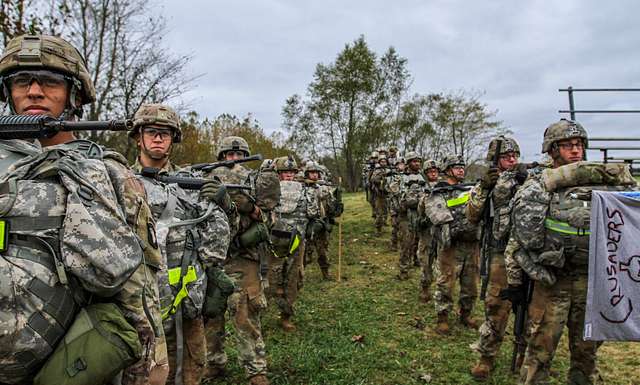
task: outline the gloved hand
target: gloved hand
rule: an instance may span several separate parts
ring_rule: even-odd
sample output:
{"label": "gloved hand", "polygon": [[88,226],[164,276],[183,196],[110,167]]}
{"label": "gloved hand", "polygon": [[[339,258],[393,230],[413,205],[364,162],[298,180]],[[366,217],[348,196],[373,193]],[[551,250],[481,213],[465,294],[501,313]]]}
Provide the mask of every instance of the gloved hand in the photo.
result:
{"label": "gloved hand", "polygon": [[515,170],[515,179],[518,184],[521,185],[525,182],[528,176],[527,165],[523,163],[521,163],[516,166]]}
{"label": "gloved hand", "polygon": [[233,204],[227,192],[226,188],[220,181],[216,180],[211,180],[203,185],[200,191],[200,197],[207,201],[216,203],[223,211],[227,212],[233,209]]}
{"label": "gloved hand", "polygon": [[510,301],[514,305],[522,303],[526,300],[525,295],[526,297],[525,288],[521,285],[516,286],[510,285],[507,288],[500,291],[499,295],[502,300],[506,300]]}
{"label": "gloved hand", "polygon": [[487,170],[480,183],[482,188],[485,189],[490,189],[494,187],[496,183],[499,176],[499,172],[497,168],[492,167]]}

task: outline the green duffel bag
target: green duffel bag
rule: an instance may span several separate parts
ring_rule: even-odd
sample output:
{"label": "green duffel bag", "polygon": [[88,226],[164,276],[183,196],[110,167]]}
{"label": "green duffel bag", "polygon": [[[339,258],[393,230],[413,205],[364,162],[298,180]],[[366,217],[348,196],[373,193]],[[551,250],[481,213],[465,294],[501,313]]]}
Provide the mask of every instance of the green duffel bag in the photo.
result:
{"label": "green duffel bag", "polygon": [[80,311],[72,325],[35,378],[34,385],[84,385],[89,384],[96,385],[107,384],[123,369],[138,361],[141,357],[142,349],[136,329],[127,322],[122,312],[114,303],[100,303],[87,306]]}

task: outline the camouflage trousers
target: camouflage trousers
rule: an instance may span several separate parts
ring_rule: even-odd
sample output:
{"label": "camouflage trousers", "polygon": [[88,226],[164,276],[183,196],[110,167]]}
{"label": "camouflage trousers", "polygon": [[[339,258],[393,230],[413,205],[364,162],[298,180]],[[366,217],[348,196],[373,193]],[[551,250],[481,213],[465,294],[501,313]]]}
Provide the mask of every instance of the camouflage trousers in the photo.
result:
{"label": "camouflage trousers", "polygon": [[410,230],[408,218],[406,214],[400,214],[398,217],[398,234],[400,242],[400,249],[399,270],[401,274],[407,274],[411,268],[415,259],[417,258],[418,238],[416,233]]}
{"label": "camouflage trousers", "polygon": [[282,316],[289,317],[293,316],[295,311],[295,302],[297,299],[299,291],[302,287],[304,278],[304,272],[303,257],[305,253],[305,246],[306,242],[302,241],[300,244],[298,253],[293,256],[286,258],[278,258],[272,255],[269,260],[269,271],[268,275],[269,283],[269,288],[267,292],[268,297],[274,299],[280,311]]}
{"label": "camouflage trousers", "polygon": [[500,299],[500,291],[508,287],[507,281],[504,254],[495,252],[492,256],[488,284],[485,299],[485,318],[483,323],[479,329],[479,338],[477,342],[472,345],[472,348],[482,356],[488,358],[492,358],[496,356],[499,350],[504,337],[510,313],[512,311],[510,302]]}
{"label": "camouflage trousers", "polygon": [[376,231],[379,233],[384,225],[386,225],[387,217],[387,201],[385,195],[379,193],[375,195],[374,203],[375,223]]}
{"label": "camouflage trousers", "polygon": [[433,237],[431,233],[430,229],[423,229],[418,234],[418,244],[417,251],[418,259],[421,261],[422,271],[420,282],[421,288],[429,288],[433,281],[433,265],[435,262],[435,258],[431,262],[429,256],[431,251],[432,241]]}
{"label": "camouflage trousers", "polygon": [[[184,385],[200,385],[205,363],[206,348],[205,343],[204,322],[202,316],[194,319],[183,319],[183,349],[182,372],[182,380]],[[169,361],[169,375],[167,381],[169,385],[175,384],[177,349],[177,338],[175,324],[172,329],[167,328],[167,346]],[[173,318],[167,322],[175,322]]]}
{"label": "camouflage trousers", "polygon": [[466,241],[453,242],[452,247],[446,248],[439,247],[438,251],[436,267],[436,290],[434,296],[435,307],[438,313],[448,313],[452,310],[453,302],[453,292],[456,281],[458,281],[460,286],[459,306],[461,311],[467,312],[471,312],[477,298],[478,274],[478,243],[475,241],[470,242]]}
{"label": "camouflage trousers", "polygon": [[398,215],[397,211],[391,210],[390,209],[391,229],[391,237],[390,241],[393,248],[397,247],[398,243],[399,222]]}
{"label": "camouflage trousers", "polygon": [[330,232],[328,231],[322,231],[314,235],[314,239],[312,241],[306,242],[305,247],[304,260],[305,266],[313,261],[314,250],[317,255],[317,261],[319,266],[321,270],[325,271],[329,269],[330,265],[328,258],[328,252]]}
{"label": "camouflage trousers", "polygon": [[[158,272],[155,268],[143,263],[134,272],[115,298],[119,303],[127,319],[138,331],[143,348],[143,352],[147,352],[140,361],[125,369],[122,375],[122,385],[160,385],[165,384],[169,369],[166,337],[163,330],[157,276]],[[148,314],[144,309],[148,308]]]}
{"label": "camouflage trousers", "polygon": [[[235,336],[239,362],[245,370],[248,378],[260,374],[266,374],[267,368],[265,345],[262,334],[261,319],[261,313],[266,309],[267,303],[259,276],[260,269],[259,262],[244,258],[236,257],[225,264],[224,270],[228,276],[234,280],[238,289],[227,298],[227,305],[230,319],[235,329]],[[227,357],[224,351],[225,335],[225,320],[224,316],[206,320],[205,331],[207,346],[206,364],[208,369],[224,368],[227,361]]]}
{"label": "camouflage trousers", "polygon": [[529,308],[530,328],[530,337],[520,376],[520,384],[543,384],[549,382],[549,369],[566,324],[569,332],[568,339],[570,355],[570,365],[567,384],[592,384],[597,373],[596,364],[596,354],[601,342],[583,341],[583,334],[587,289],[587,275],[577,275],[575,276],[558,276],[555,284],[549,287],[536,282],[531,303]]}

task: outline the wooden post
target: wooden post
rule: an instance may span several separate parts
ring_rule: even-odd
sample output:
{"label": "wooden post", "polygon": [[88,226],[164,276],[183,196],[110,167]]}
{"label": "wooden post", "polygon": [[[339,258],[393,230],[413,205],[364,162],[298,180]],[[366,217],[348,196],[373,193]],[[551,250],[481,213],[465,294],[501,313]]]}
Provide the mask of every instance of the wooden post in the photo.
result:
{"label": "wooden post", "polygon": [[[344,212],[342,216],[339,220],[338,223],[338,261],[337,278],[337,282],[341,282],[341,272],[342,250],[342,223],[344,216]],[[339,185],[338,189],[342,187],[341,186],[342,179],[340,176],[338,179]]]}

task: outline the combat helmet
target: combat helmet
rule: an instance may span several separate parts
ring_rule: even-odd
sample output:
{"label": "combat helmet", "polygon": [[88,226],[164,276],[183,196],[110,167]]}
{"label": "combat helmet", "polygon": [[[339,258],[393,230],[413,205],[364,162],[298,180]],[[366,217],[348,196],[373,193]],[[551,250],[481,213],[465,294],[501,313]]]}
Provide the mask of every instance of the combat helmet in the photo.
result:
{"label": "combat helmet", "polygon": [[378,159],[379,155],[379,152],[377,151],[373,151],[370,156],[370,159]]}
{"label": "combat helmet", "polygon": [[488,148],[486,160],[489,161],[493,161],[495,158],[495,154],[498,142],[501,142],[500,147],[500,155],[507,154],[505,153],[513,152],[520,156],[520,150],[519,146],[517,142],[514,138],[508,137],[503,136],[505,135],[500,135],[490,141]]}
{"label": "combat helmet", "polygon": [[411,162],[412,160],[417,159],[421,161],[422,159],[422,158],[417,152],[413,151],[410,151],[405,154],[405,160],[407,164]]}
{"label": "combat helmet", "polygon": [[559,122],[554,123],[547,127],[544,133],[544,137],[542,147],[542,153],[549,153],[553,147],[554,143],[562,140],[575,138],[579,138],[582,140],[585,150],[588,146],[588,136],[586,130],[577,122],[562,118]]}
{"label": "combat helmet", "polygon": [[383,153],[387,154],[387,149],[383,147],[379,147],[376,151],[380,154]]}
{"label": "combat helmet", "polygon": [[180,125],[180,120],[178,114],[170,107],[160,104],[143,104],[134,115],[134,127],[129,133],[129,137],[134,137],[139,134],[142,127],[149,126],[157,126],[171,129],[173,133],[173,143],[180,143],[182,139],[182,131]]}
{"label": "combat helmet", "polygon": [[423,170],[426,171],[433,168],[439,169],[439,167],[437,163],[434,159],[427,159],[423,164]]}
{"label": "combat helmet", "polygon": [[279,157],[274,160],[276,173],[277,172],[292,171],[298,172],[298,167],[296,162],[294,158],[290,156],[285,156],[283,157]]}
{"label": "combat helmet", "polygon": [[92,103],[96,100],[96,92],[90,75],[87,69],[85,61],[80,52],[67,41],[57,36],[39,35],[22,35],[14,38],[7,43],[3,54],[0,58],[0,76],[3,86],[0,92],[0,100],[8,103],[12,111],[15,112],[6,81],[9,76],[22,69],[37,70],[50,70],[61,74],[68,78],[70,85],[69,98],[67,102],[72,113],[80,117],[82,113],[82,109],[76,106]]}
{"label": "combat helmet", "polygon": [[250,151],[249,146],[245,139],[241,137],[237,136],[229,136],[222,139],[218,147],[217,152],[217,159],[221,161],[224,157],[226,152],[231,151],[242,151],[246,157],[250,156]]}
{"label": "combat helmet", "polygon": [[320,176],[324,171],[320,166],[318,162],[308,161],[304,167],[304,173],[306,176],[308,172],[318,172]]}
{"label": "combat helmet", "polygon": [[455,166],[461,166],[466,167],[466,163],[461,155],[457,155],[451,154],[446,156],[443,160],[442,165],[442,170],[443,172]]}
{"label": "combat helmet", "polygon": [[389,151],[390,153],[392,152],[396,154],[398,153],[398,147],[394,145],[392,145],[389,147]]}

